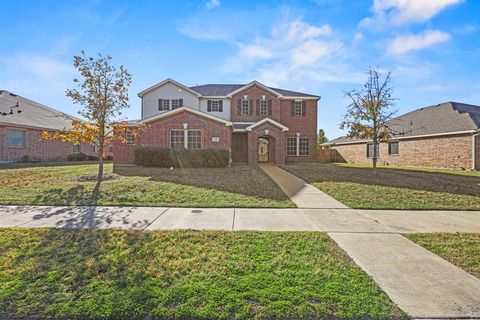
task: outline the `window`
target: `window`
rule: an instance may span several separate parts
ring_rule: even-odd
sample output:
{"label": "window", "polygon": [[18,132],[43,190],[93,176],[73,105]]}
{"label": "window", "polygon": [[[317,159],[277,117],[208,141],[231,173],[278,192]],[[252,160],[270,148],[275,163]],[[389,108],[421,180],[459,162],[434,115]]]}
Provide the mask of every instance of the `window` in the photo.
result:
{"label": "window", "polygon": [[81,148],[80,144],[74,144],[73,147],[73,153],[79,153],[81,152]]}
{"label": "window", "polygon": [[95,144],[91,144],[90,146],[90,150],[92,153],[96,153],[97,152],[96,148],[97,149]]}
{"label": "window", "polygon": [[161,111],[166,111],[170,110],[170,100],[166,99],[159,99],[158,102],[158,110]]}
{"label": "window", "polygon": [[268,100],[264,99],[263,99],[261,100],[260,101],[260,108],[259,113],[261,116],[265,116],[268,115]]}
{"label": "window", "polygon": [[303,116],[303,102],[301,101],[294,101],[293,114],[293,116]]}
{"label": "window", "polygon": [[223,101],[221,100],[207,100],[207,111],[210,112],[223,112]]}
{"label": "window", "polygon": [[184,131],[182,130],[172,130],[170,133],[170,147],[173,148],[183,148],[184,146]]}
{"label": "window", "polygon": [[136,138],[134,134],[130,131],[128,129],[125,133],[125,138],[127,146],[128,145],[135,145],[136,143]]}
{"label": "window", "polygon": [[189,130],[188,133],[188,149],[200,149],[201,147],[201,131],[195,130]]}
{"label": "window", "polygon": [[[373,143],[368,143],[367,146],[367,158],[373,158],[374,154],[374,152]],[[376,149],[376,153],[378,159],[379,156],[379,144],[377,144]]]}
{"label": "window", "polygon": [[296,154],[296,137],[287,137],[287,156],[295,156]]}
{"label": "window", "polygon": [[250,113],[250,109],[249,100],[245,99],[243,99],[241,105],[241,115],[249,115]]}
{"label": "window", "polygon": [[300,137],[299,140],[299,145],[300,143],[299,150],[299,155],[302,156],[308,156],[309,154],[309,138],[307,137]]}
{"label": "window", "polygon": [[113,148],[110,144],[108,147],[108,152],[113,152]]}
{"label": "window", "polygon": [[175,109],[179,108],[180,104],[179,100],[178,99],[174,99],[172,100],[171,101],[171,108],[172,110]]}
{"label": "window", "polygon": [[[187,145],[188,149],[201,149],[202,145],[201,136],[201,131],[197,130],[187,130]],[[170,148],[185,148],[184,142],[185,134],[184,130],[171,130],[170,135]]]}
{"label": "window", "polygon": [[398,155],[399,153],[399,142],[390,142],[389,145],[389,154],[392,155]]}
{"label": "window", "polygon": [[22,130],[18,130],[8,129],[6,131],[6,136],[7,146],[10,147],[24,148],[26,144],[26,131]]}
{"label": "window", "polygon": [[307,137],[299,137],[298,154],[297,153],[297,137],[287,137],[287,156],[308,156],[309,154],[309,138]]}

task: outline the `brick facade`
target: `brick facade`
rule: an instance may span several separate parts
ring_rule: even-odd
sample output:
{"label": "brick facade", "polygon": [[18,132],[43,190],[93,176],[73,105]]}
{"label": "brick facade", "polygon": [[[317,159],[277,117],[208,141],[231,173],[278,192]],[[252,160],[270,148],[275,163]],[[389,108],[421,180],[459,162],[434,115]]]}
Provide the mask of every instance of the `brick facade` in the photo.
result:
{"label": "brick facade", "polygon": [[[268,91],[258,86],[254,85],[232,96],[232,109],[231,113],[233,122],[257,122],[267,117],[289,128],[289,131],[284,134],[281,140],[275,138],[276,150],[283,150],[282,160],[285,163],[312,163],[316,162],[317,112],[317,100],[305,100],[306,104],[306,115],[301,117],[299,116],[292,116],[291,112],[292,100],[286,99],[279,99],[274,95]],[[298,131],[302,137],[309,137],[309,156],[286,156],[286,137],[295,137]],[[262,99],[262,96],[272,100],[272,111],[270,115],[266,116],[258,116],[256,110],[256,99]],[[252,115],[245,116],[237,114],[237,110],[238,100],[244,99],[245,94],[252,103]],[[249,137],[249,160],[256,159],[252,154],[257,152],[258,142],[252,143]]]}
{"label": "brick facade", "polygon": [[[70,143],[65,143],[58,140],[45,140],[40,137],[43,130],[21,127],[7,126],[0,126],[0,162],[16,162],[22,157],[26,155],[40,161],[61,161],[66,160],[68,155],[73,153],[73,145]],[[7,146],[6,137],[6,133],[7,129],[24,130],[26,133],[25,147],[11,147]],[[81,143],[80,147],[80,151],[88,155],[96,155],[89,143]]]}
{"label": "brick facade", "polygon": [[[230,121],[234,123],[239,122],[256,123],[266,118],[273,120],[288,128],[287,132],[282,131],[278,126],[268,122],[257,126],[248,132],[242,131],[248,147],[239,150],[235,149],[235,159],[242,163],[248,160],[249,165],[256,165],[258,161],[258,139],[265,136],[265,129],[269,130],[269,159],[277,164],[305,162],[316,163],[317,105],[317,97],[304,98],[305,108],[305,116],[292,116],[292,108],[293,98],[277,98],[277,95],[259,85],[255,84],[233,95],[230,101]],[[141,128],[141,132],[137,139],[136,146],[125,145],[120,142],[114,142],[114,163],[119,164],[134,164],[133,150],[138,146],[155,146],[165,148],[170,148],[170,130],[175,129],[183,129],[183,123],[188,123],[188,129],[197,129],[202,131],[202,148],[220,148],[232,150],[232,126],[226,126],[221,122],[213,120],[193,112],[182,111],[158,119]],[[309,156],[286,156],[286,138],[291,136],[296,137],[297,133],[302,137],[309,137]],[[271,101],[268,108],[270,114],[261,116],[258,112],[257,101],[264,98]],[[249,101],[250,109],[249,115],[242,115],[237,111],[239,103],[246,97]],[[237,141],[242,133],[236,133],[236,144],[243,141]],[[219,142],[212,142],[213,137],[219,138]]]}
{"label": "brick facade", "polygon": [[[472,154],[472,135],[460,135],[442,136],[399,140],[399,155],[388,155],[388,143],[381,143],[379,149],[379,157],[378,164],[383,165],[414,166],[423,167],[461,169],[471,169],[473,165]],[[331,146],[331,149],[336,149],[347,162],[359,164],[371,164],[372,160],[367,157],[366,149],[367,147],[365,143],[338,145]],[[477,142],[477,156],[480,155],[479,145]]]}
{"label": "brick facade", "polygon": [[[170,148],[170,130],[183,130],[183,123],[188,124],[188,130],[200,130],[202,139],[202,148],[214,148],[231,150],[231,126],[227,126],[223,123],[209,119],[193,113],[184,111],[167,117],[156,120],[147,124],[141,128],[136,140],[136,145],[126,145],[119,141],[114,142],[114,164],[134,164],[133,150],[138,146],[147,146],[165,148]],[[218,138],[218,142],[213,140],[213,138]]]}

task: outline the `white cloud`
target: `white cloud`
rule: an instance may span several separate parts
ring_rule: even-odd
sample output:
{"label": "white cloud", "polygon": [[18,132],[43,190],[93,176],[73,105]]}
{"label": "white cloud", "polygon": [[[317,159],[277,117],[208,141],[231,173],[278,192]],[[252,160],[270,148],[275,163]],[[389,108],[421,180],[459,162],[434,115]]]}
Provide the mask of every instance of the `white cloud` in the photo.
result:
{"label": "white cloud", "polygon": [[45,93],[49,94],[53,93],[62,95],[65,90],[72,82],[75,72],[74,66],[67,62],[50,56],[30,54],[18,54],[14,55],[0,56],[0,68],[2,72],[0,75],[0,83],[2,87],[7,90],[22,92]]}
{"label": "white cloud", "polygon": [[295,21],[289,24],[287,33],[284,39],[289,42],[294,42],[301,41],[322,36],[331,36],[332,32],[331,26],[327,24],[320,27],[315,26],[299,21]]}
{"label": "white cloud", "polygon": [[363,34],[360,32],[356,32],[353,37],[353,42],[356,43],[360,42],[363,38]]}
{"label": "white cloud", "polygon": [[396,37],[389,45],[387,52],[393,55],[403,54],[407,53],[411,51],[425,49],[430,47],[435,44],[446,42],[450,39],[450,35],[448,33],[437,30],[429,30],[420,34],[412,35],[404,35]]}
{"label": "white cloud", "polygon": [[245,58],[250,59],[268,59],[273,57],[274,53],[267,48],[265,47],[260,44],[239,44],[239,55],[240,55]]}
{"label": "white cloud", "polygon": [[428,21],[433,17],[448,7],[464,2],[464,0],[375,0],[372,9],[374,14],[373,17],[368,17],[362,20],[361,25],[366,26],[374,26],[383,25],[390,22],[392,24],[397,26],[415,22],[424,22]]}
{"label": "white cloud", "polygon": [[209,10],[217,7],[220,6],[220,0],[210,0],[208,1],[207,1],[205,5],[208,10],[209,8]]}
{"label": "white cloud", "polygon": [[309,40],[294,48],[291,53],[291,58],[293,66],[308,66],[314,64],[323,58],[327,58],[331,56],[331,54],[340,51],[342,46],[341,43],[335,41],[331,42],[327,42],[315,40]]}

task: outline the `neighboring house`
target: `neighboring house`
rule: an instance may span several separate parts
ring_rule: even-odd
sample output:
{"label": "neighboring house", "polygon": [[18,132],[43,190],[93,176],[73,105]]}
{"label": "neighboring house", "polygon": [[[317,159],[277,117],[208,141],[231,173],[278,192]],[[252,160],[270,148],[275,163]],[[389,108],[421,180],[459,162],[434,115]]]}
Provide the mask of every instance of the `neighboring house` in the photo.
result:
{"label": "neighboring house", "polygon": [[188,148],[192,149],[217,148],[230,150],[233,162],[253,165],[259,162],[268,162],[277,164],[307,162],[315,162],[316,154],[317,102],[321,97],[303,93],[268,87],[256,81],[246,84],[211,84],[188,87],[171,79],[167,79],[139,93],[142,105],[142,119],[129,122],[132,127],[141,126],[139,135],[135,137],[128,134],[129,145],[114,141],[114,164],[134,164],[133,149],[138,146],[152,146],[164,148]]}
{"label": "neighboring house", "polygon": [[[4,90],[0,90],[0,163],[13,162],[20,161],[22,157],[27,156],[37,161],[44,161],[65,160],[69,154],[82,152],[88,155],[95,155],[93,147],[88,143],[83,143],[76,145],[59,141],[45,140],[41,139],[41,134],[43,130],[58,131],[71,127],[73,117],[33,101]],[[18,104],[18,108],[14,107]]]}
{"label": "neighboring house", "polygon": [[[379,164],[390,165],[467,169],[480,170],[480,106],[471,105],[453,102],[447,102],[413,111],[389,121],[388,126],[393,136],[388,142],[384,142],[379,145]],[[336,150],[348,162],[362,164],[370,163],[373,155],[373,144],[367,140],[352,139],[345,137],[341,137],[322,144]]]}

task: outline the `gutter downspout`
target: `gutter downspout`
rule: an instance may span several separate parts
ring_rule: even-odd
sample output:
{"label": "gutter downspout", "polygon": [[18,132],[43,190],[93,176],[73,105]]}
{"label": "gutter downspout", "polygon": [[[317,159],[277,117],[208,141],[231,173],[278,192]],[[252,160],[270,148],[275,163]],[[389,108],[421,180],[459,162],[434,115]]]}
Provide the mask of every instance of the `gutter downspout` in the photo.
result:
{"label": "gutter downspout", "polygon": [[476,138],[480,136],[480,132],[478,132],[472,135],[472,170],[477,170],[477,166],[479,166],[478,161],[480,161],[480,159],[477,159],[477,151],[476,151],[479,147],[477,144],[477,140]]}

